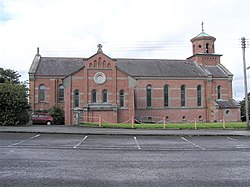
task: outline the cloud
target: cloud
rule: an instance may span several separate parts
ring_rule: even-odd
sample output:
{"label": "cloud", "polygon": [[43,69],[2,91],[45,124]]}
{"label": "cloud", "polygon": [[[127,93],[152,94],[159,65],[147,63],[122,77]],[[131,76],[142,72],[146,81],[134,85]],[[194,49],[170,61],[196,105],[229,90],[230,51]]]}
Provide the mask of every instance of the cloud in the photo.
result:
{"label": "cloud", "polygon": [[11,17],[6,11],[4,6],[2,2],[0,0],[0,24],[2,24],[7,21],[11,19]]}
{"label": "cloud", "polygon": [[[204,21],[205,32],[217,38],[215,45],[216,53],[223,54],[222,60],[222,64],[232,72],[236,81],[233,82],[234,87],[233,91],[241,98],[244,94],[239,81],[243,79],[242,54],[240,43],[240,39],[243,35],[250,40],[250,26],[248,23],[250,2],[247,0],[210,0],[209,3],[205,0],[191,0],[187,1],[179,0],[104,0],[52,0],[1,0],[0,5],[0,67],[9,68],[22,72],[22,78],[25,80],[29,78],[27,73],[36,52],[36,47],[40,46],[40,52],[42,56],[64,56],[87,57],[92,55],[96,52],[98,43],[102,43],[104,52],[113,58],[118,57],[159,58],[180,59],[184,59],[192,55],[192,48],[190,40],[192,38],[201,32],[201,21]],[[247,65],[250,58],[249,47],[246,51]]]}

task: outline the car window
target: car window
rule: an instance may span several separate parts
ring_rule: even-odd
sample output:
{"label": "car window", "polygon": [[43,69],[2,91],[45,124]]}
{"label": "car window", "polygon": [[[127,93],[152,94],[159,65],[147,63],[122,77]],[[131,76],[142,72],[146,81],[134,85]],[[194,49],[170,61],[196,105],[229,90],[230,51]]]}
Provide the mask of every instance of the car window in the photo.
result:
{"label": "car window", "polygon": [[34,114],[33,113],[32,118],[37,118],[39,116]]}

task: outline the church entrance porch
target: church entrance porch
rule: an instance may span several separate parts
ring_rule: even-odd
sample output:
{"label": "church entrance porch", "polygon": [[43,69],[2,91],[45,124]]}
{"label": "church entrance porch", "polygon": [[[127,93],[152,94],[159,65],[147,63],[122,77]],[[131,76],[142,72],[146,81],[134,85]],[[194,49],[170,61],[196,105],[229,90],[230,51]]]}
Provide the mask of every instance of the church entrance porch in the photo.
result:
{"label": "church entrance porch", "polygon": [[108,103],[101,104],[93,103],[85,107],[83,107],[83,123],[99,123],[100,115],[102,120],[103,121],[107,123],[117,123],[117,107],[112,105]]}

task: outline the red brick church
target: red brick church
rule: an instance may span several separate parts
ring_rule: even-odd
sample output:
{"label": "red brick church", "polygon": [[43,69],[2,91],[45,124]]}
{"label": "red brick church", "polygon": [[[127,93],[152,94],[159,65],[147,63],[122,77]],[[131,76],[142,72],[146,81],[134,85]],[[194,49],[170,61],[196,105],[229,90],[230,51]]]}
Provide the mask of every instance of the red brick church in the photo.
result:
{"label": "red brick church", "polygon": [[156,122],[164,118],[169,122],[188,122],[196,120],[207,122],[220,121],[224,119],[228,121],[240,121],[240,110],[237,102],[232,99],[232,83],[233,77],[232,73],[223,66],[220,61],[221,54],[215,54],[214,43],[216,39],[203,31],[198,35],[191,39],[193,55],[186,59],[181,60],[161,59],[151,59],[115,58],[107,56],[103,51],[99,44],[97,53],[88,58],[41,57],[38,49],[29,71],[30,93],[29,101],[33,110],[46,109],[56,106],[61,107],[65,112],[65,124],[70,125],[74,124],[79,120],[85,122],[97,122],[100,115],[104,121],[115,123],[122,123],[134,117],[136,120],[144,122]]}

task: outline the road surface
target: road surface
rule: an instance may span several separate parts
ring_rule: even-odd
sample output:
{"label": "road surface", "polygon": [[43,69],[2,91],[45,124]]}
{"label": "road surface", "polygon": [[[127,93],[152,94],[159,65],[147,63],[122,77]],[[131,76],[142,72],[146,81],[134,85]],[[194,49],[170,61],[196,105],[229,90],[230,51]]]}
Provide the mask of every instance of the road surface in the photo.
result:
{"label": "road surface", "polygon": [[117,186],[191,186],[250,186],[250,141],[249,137],[205,136],[135,136],[77,135],[47,134],[15,133],[0,133],[0,186],[89,186]]}

